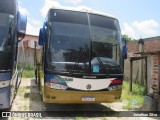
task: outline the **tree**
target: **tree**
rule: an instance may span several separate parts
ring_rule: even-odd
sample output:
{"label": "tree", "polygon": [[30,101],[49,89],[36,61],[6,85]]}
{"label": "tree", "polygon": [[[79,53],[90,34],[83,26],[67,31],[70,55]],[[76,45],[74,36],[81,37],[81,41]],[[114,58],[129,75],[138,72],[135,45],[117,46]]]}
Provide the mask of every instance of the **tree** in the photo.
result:
{"label": "tree", "polygon": [[133,41],[134,39],[125,34],[121,36],[124,38],[126,38],[127,41]]}

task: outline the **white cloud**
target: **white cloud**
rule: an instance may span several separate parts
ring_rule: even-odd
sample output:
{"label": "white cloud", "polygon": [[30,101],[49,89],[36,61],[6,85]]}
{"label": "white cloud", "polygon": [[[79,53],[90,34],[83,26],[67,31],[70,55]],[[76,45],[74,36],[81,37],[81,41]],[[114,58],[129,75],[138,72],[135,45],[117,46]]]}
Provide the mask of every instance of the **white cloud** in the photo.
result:
{"label": "white cloud", "polygon": [[[67,6],[63,6],[56,0],[45,0],[45,4],[44,5],[40,10],[41,13],[44,18],[45,18],[47,13],[50,8],[63,8],[77,10],[84,10],[93,11],[91,8],[84,6],[71,7]],[[83,1],[81,0],[74,0],[77,1]]]}
{"label": "white cloud", "polygon": [[94,10],[88,7],[84,6],[79,6],[75,8],[75,9],[79,10],[90,11],[94,11]]}
{"label": "white cloud", "polygon": [[[26,34],[34,35],[38,35],[39,34],[39,30],[41,26],[41,21],[33,19],[34,18],[30,18],[30,14],[28,10],[25,8],[24,9],[21,5],[17,5],[19,6],[19,10],[22,14],[26,14],[27,16],[27,27]],[[18,3],[22,4],[23,1],[21,0],[19,0]]]}
{"label": "white cloud", "polygon": [[19,11],[22,12],[22,13],[27,15],[28,17],[30,13],[29,12],[26,8],[24,8],[19,5]]}
{"label": "white cloud", "polygon": [[159,34],[158,27],[159,29],[160,24],[154,20],[150,19],[152,20],[137,21],[132,22],[131,24],[123,23],[124,27],[124,30],[122,30],[122,34],[126,34],[135,39],[144,38],[156,36],[160,35]]}
{"label": "white cloud", "polygon": [[33,35],[37,35],[38,37],[39,31],[39,27],[36,27],[32,25],[29,23],[27,23],[27,29],[26,34]]}
{"label": "white cloud", "polygon": [[50,8],[54,7],[58,8],[61,7],[61,6],[57,0],[45,0],[45,4],[44,5],[41,9],[40,11],[43,17],[45,18],[47,13]]}
{"label": "white cloud", "polygon": [[134,29],[133,30],[132,26],[130,26],[126,23],[122,24],[124,25],[124,30],[122,30],[122,34],[125,34],[133,38],[136,38],[136,35]]}
{"label": "white cloud", "polygon": [[140,32],[146,34],[152,35],[156,35],[157,33],[156,28],[160,26],[159,25],[156,21],[152,20],[147,20],[140,22],[136,21],[132,23],[132,26]]}
{"label": "white cloud", "polygon": [[41,21],[32,19],[30,20],[32,24],[36,26],[40,26],[41,25]]}
{"label": "white cloud", "polygon": [[39,20],[35,20],[30,18],[28,18],[27,26],[27,30],[26,33],[32,35],[38,35],[39,34],[39,30],[41,26],[42,26],[40,21]]}
{"label": "white cloud", "polygon": [[64,0],[66,1],[76,5],[77,4],[83,1],[84,0]]}

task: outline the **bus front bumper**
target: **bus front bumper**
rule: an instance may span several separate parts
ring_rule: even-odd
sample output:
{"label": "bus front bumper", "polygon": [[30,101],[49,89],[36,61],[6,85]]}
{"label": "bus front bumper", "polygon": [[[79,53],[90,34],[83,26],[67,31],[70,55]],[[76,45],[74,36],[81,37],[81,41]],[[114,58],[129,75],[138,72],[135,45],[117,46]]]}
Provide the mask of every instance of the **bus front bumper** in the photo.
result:
{"label": "bus front bumper", "polygon": [[0,88],[0,109],[5,109],[10,108],[10,86],[6,86],[8,87]]}
{"label": "bus front bumper", "polygon": [[67,104],[67,103],[69,104],[74,103],[72,104],[79,103],[106,103],[113,102],[119,100],[121,96],[122,90],[110,91],[102,91],[90,92],[74,91],[57,90],[56,90],[49,88],[48,87],[44,85],[43,101],[46,103],[58,103]]}

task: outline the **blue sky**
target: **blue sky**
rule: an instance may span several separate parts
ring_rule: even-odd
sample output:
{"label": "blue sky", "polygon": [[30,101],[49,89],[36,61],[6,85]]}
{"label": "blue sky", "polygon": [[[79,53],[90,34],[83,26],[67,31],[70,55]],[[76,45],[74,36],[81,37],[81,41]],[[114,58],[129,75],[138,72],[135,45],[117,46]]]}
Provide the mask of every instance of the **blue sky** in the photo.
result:
{"label": "blue sky", "polygon": [[74,8],[81,7],[91,9],[97,11],[104,12],[112,15],[116,17],[119,21],[122,33],[122,34],[126,34],[135,39],[152,37],[156,36],[160,36],[160,12],[159,14],[160,8],[160,1],[158,0],[107,0],[18,0],[19,8],[21,11],[26,13],[28,17],[27,30],[27,34],[29,34],[38,35],[39,29],[42,25],[45,17],[46,11],[47,13],[48,8],[56,6],[57,7],[76,7]]}

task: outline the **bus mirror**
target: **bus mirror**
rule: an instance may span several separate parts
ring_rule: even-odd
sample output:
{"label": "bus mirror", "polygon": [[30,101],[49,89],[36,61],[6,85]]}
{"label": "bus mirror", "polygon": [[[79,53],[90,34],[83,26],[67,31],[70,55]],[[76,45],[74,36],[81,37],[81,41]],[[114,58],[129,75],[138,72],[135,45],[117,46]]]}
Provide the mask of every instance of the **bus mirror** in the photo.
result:
{"label": "bus mirror", "polygon": [[126,59],[127,59],[128,46],[126,45],[127,46],[123,46],[123,58]]}
{"label": "bus mirror", "polygon": [[46,20],[43,24],[43,28],[45,28],[46,25],[47,27],[47,23]]}
{"label": "bus mirror", "polygon": [[126,38],[122,38],[123,46],[123,58],[126,59],[127,59],[128,48]]}
{"label": "bus mirror", "polygon": [[124,44],[125,44],[127,40],[125,39],[127,38],[122,38],[123,45]]}
{"label": "bus mirror", "polygon": [[18,11],[17,16],[18,21],[17,19],[18,23],[17,21],[17,28],[18,34],[17,34],[19,42],[20,41],[25,37],[27,22],[27,16],[23,14]]}
{"label": "bus mirror", "polygon": [[39,32],[39,40],[38,44],[41,46],[44,44],[45,40],[46,33],[45,32],[45,28],[41,28]]}

